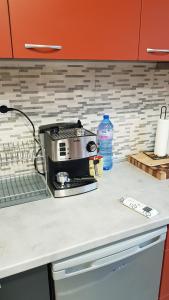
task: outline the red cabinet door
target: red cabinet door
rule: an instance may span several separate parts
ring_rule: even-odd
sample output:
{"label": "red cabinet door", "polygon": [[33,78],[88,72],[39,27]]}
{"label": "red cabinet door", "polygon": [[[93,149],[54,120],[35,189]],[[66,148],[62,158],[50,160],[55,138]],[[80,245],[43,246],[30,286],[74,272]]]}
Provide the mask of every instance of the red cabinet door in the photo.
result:
{"label": "red cabinet door", "polygon": [[142,0],[142,7],[141,28],[140,35],[139,58],[141,60],[154,60],[158,61],[169,60],[169,37],[168,39],[169,33],[169,0]]}
{"label": "red cabinet door", "polygon": [[[69,59],[88,59],[136,60],[138,57],[138,47],[141,0],[125,0],[121,1],[117,0],[26,0],[9,0],[9,4],[14,56],[16,58]],[[42,45],[56,46],[61,46],[63,49],[51,49],[47,47],[38,48]],[[27,45],[25,49],[25,44],[34,44],[34,46]]]}
{"label": "red cabinet door", "polygon": [[7,0],[0,0],[0,58],[11,58],[12,56],[11,40],[10,33],[9,17],[8,10]]}
{"label": "red cabinet door", "polygon": [[160,300],[169,300],[169,227],[168,225],[167,235],[165,245],[163,263],[161,278],[160,288],[159,299]]}
{"label": "red cabinet door", "polygon": [[169,298],[169,250],[168,250],[166,251],[165,251],[164,255],[163,266],[161,278],[160,294],[160,298],[158,299],[162,300],[163,298],[168,296]]}

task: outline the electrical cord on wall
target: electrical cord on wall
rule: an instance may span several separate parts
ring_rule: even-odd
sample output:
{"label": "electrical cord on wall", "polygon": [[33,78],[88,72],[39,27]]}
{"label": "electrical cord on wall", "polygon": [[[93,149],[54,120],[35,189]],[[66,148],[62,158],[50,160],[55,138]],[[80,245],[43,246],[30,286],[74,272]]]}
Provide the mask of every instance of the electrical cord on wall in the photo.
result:
{"label": "electrical cord on wall", "polygon": [[35,128],[35,127],[33,123],[29,117],[22,111],[18,109],[14,108],[10,108],[4,105],[0,106],[0,112],[2,113],[6,113],[10,111],[15,111],[21,113],[30,123],[32,127],[33,131],[33,137],[35,141],[39,144],[40,144],[38,140],[36,139]]}
{"label": "electrical cord on wall", "polygon": [[42,152],[42,148],[39,148],[37,152],[36,153],[34,160],[34,166],[36,171],[41,175],[45,176],[45,172],[40,172],[37,165],[37,159],[39,155],[40,152]]}
{"label": "electrical cord on wall", "polygon": [[21,113],[30,123],[32,127],[33,131],[33,136],[34,140],[39,146],[40,147],[36,153],[34,160],[34,165],[35,169],[39,174],[44,175],[45,175],[45,174],[39,171],[37,165],[37,158],[40,152],[42,151],[40,143],[36,137],[36,133],[34,124],[33,123],[29,117],[22,111],[18,109],[14,108],[11,108],[4,105],[0,106],[0,113],[6,113],[10,111],[15,111]]}

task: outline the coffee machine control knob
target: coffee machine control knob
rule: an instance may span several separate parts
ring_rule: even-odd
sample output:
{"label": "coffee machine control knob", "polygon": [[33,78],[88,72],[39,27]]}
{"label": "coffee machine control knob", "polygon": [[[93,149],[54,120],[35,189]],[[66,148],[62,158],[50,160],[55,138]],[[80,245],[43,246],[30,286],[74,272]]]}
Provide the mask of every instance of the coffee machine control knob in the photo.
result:
{"label": "coffee machine control knob", "polygon": [[94,141],[90,141],[87,145],[86,148],[88,152],[92,152],[96,151],[97,147],[96,143]]}

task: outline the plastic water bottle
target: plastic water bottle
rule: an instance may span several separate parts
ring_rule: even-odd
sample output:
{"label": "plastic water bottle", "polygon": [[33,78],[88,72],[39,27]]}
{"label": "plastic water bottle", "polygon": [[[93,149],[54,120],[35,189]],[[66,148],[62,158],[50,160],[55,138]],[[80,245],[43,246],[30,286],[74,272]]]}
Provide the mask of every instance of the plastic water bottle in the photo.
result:
{"label": "plastic water bottle", "polygon": [[98,128],[97,134],[99,151],[99,155],[103,156],[103,169],[105,170],[109,170],[112,168],[113,164],[112,144],[113,134],[113,125],[110,120],[109,117],[109,115],[105,115],[104,114],[103,119],[99,125]]}

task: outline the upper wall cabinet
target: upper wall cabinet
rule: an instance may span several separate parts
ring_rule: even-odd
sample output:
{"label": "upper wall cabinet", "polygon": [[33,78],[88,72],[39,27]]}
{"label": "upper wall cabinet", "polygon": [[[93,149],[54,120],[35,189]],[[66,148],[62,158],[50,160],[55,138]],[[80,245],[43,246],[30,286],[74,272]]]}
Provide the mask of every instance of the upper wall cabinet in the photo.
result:
{"label": "upper wall cabinet", "polygon": [[115,0],[106,0],[102,1],[94,0],[9,0],[9,5],[14,55],[15,58],[60,59],[83,59],[106,60],[136,60],[138,57],[138,48],[141,0],[127,0],[123,1]]}
{"label": "upper wall cabinet", "polygon": [[8,9],[7,0],[0,0],[0,58],[11,58],[12,56],[11,40],[10,33],[9,18]]}
{"label": "upper wall cabinet", "polygon": [[169,34],[168,36],[169,30],[169,0],[142,0],[142,8],[141,29],[140,36],[139,59],[142,60],[154,60],[156,61],[169,60]]}

